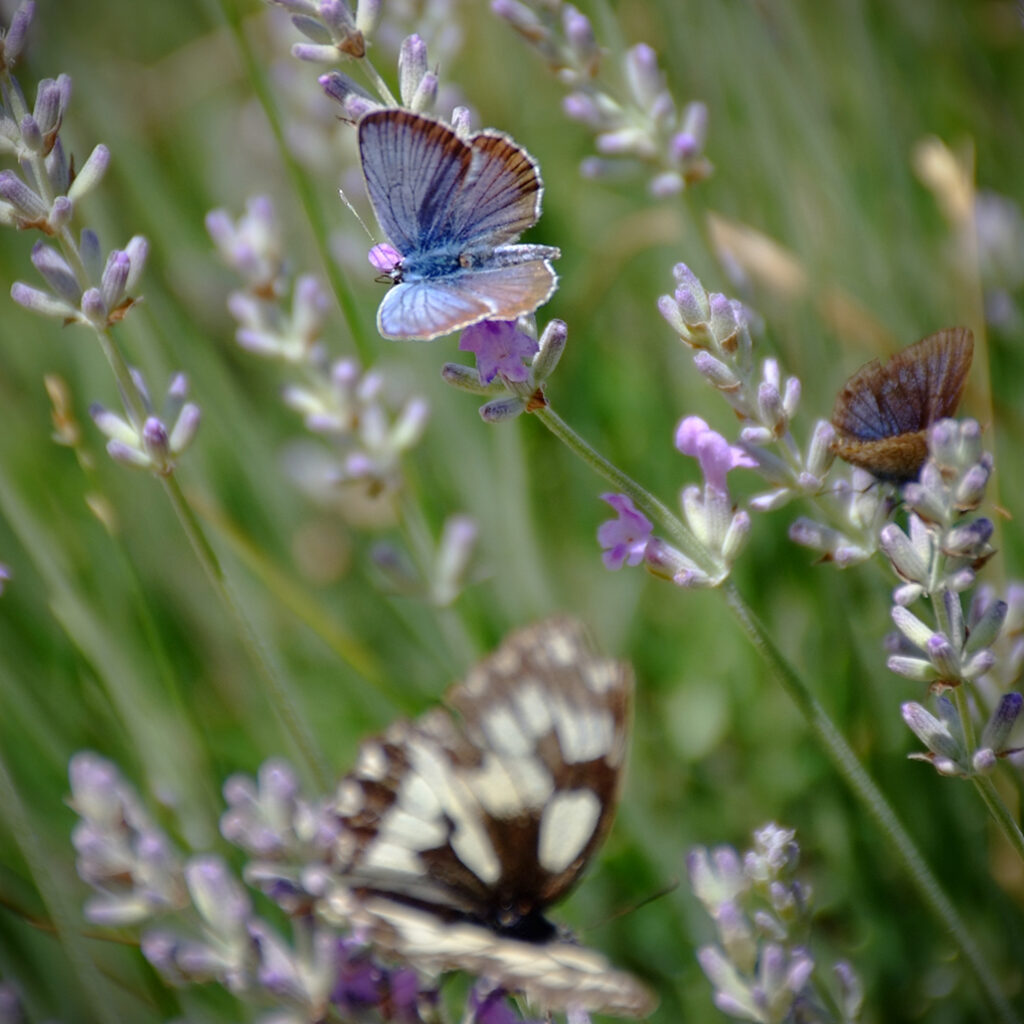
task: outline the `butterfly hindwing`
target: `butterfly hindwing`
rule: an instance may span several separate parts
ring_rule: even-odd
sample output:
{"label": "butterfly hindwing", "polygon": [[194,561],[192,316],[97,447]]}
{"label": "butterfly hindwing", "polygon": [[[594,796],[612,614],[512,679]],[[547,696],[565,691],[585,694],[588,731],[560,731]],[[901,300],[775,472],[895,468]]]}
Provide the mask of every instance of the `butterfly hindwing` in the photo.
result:
{"label": "butterfly hindwing", "polygon": [[594,654],[579,623],[557,618],[513,634],[447,694],[448,709],[432,711],[412,722],[396,722],[385,734],[362,744],[355,769],[341,782],[335,806],[341,827],[336,868],[345,888],[335,895],[335,911],[366,930],[380,947],[426,970],[464,969],[529,996],[550,1010],[575,1005],[633,1016],[651,1001],[646,989],[628,975],[613,971],[601,955],[560,940],[541,912],[568,892],[611,826],[625,759],[633,678],[628,666]]}

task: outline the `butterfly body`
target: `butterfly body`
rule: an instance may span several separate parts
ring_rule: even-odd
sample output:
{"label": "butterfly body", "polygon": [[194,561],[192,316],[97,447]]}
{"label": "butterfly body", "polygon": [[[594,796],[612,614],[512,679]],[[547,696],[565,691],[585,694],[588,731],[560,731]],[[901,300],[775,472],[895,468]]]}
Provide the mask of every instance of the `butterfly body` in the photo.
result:
{"label": "butterfly body", "polygon": [[652,1004],[647,990],[629,975],[612,969],[602,955],[564,940],[544,912],[569,892],[611,825],[626,752],[632,677],[627,667],[593,654],[578,623],[559,618],[515,634],[448,693],[448,707],[390,727],[382,736],[362,744],[355,769],[339,785],[335,808],[342,827],[335,868],[345,884],[333,898],[334,912],[365,929],[380,947],[429,972],[459,968],[479,974],[552,1010],[576,1006],[637,1017]]}
{"label": "butterfly body", "polygon": [[557,280],[549,262],[560,254],[556,247],[514,243],[515,238],[539,219],[542,187],[535,161],[511,140],[497,132],[481,132],[464,139],[443,123],[398,108],[367,113],[358,124],[359,148],[368,193],[377,218],[400,258],[389,273],[394,285],[380,305],[377,322],[381,334],[389,338],[429,340],[489,318],[511,320],[536,308],[551,296]]}

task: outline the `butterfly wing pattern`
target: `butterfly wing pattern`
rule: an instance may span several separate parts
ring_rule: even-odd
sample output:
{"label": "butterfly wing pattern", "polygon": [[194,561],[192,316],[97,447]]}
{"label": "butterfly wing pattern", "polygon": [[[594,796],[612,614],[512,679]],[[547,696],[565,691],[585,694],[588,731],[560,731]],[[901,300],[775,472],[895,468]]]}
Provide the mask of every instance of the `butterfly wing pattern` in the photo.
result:
{"label": "butterfly wing pattern", "polygon": [[377,328],[387,338],[429,340],[487,319],[511,319],[534,310],[552,295],[557,279],[549,261],[560,255],[556,247],[510,243],[539,219],[542,187],[537,165],[525,151],[500,133],[485,131],[463,139],[444,123],[399,108],[370,112],[360,120],[358,130],[360,156],[368,193],[381,227],[402,258],[392,277],[396,283],[380,303]]}
{"label": "butterfly wing pattern", "polygon": [[335,810],[342,824],[336,867],[345,885],[331,897],[332,911],[366,931],[377,946],[420,969],[433,972],[460,968],[527,997],[548,1012],[572,1006],[622,1016],[642,1016],[654,1006],[649,992],[631,975],[613,969],[602,955],[561,938],[542,912],[568,892],[611,826],[625,758],[633,683],[630,667],[594,654],[579,623],[560,617],[513,634],[446,696],[449,708],[429,712],[413,722],[397,721],[381,736],[362,744],[355,769],[339,785]]}
{"label": "butterfly wing pattern", "polygon": [[964,392],[973,354],[973,334],[968,328],[958,327],[944,329],[917,342],[892,356],[885,364],[873,359],[850,378],[838,396],[833,411],[832,422],[837,431],[832,449],[848,462],[866,469],[880,479],[901,483],[915,478],[927,456],[926,429],[941,418],[954,415]]}

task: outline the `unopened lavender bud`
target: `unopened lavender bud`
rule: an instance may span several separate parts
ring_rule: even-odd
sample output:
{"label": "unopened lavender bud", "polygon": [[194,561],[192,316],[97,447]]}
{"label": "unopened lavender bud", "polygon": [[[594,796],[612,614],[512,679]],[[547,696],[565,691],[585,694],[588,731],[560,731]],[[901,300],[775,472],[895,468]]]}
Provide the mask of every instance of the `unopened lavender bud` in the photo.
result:
{"label": "unopened lavender bud", "polygon": [[476,522],[467,515],[451,516],[445,523],[439,543],[436,571],[437,578],[434,589],[435,595],[441,605],[450,604],[458,595],[462,578],[471,558],[479,532]]}
{"label": "unopened lavender bud", "polygon": [[382,0],[358,0],[355,23],[357,29],[365,36],[371,35],[376,29],[380,20],[382,5]]}
{"label": "unopened lavender bud", "polygon": [[39,314],[64,319],[73,319],[77,317],[78,310],[67,302],[51,294],[27,285],[21,282],[15,282],[11,288],[11,296],[13,300],[24,308]]}
{"label": "unopened lavender bud", "polygon": [[197,404],[189,402],[184,404],[178,416],[169,438],[170,451],[176,455],[183,453],[190,446],[198,431],[201,420],[201,410]]}
{"label": "unopened lavender bud", "polygon": [[130,257],[124,251],[114,250],[110,254],[101,279],[100,289],[105,307],[109,310],[113,310],[120,302],[124,294],[131,267]]}
{"label": "unopened lavender bud", "polygon": [[929,578],[929,566],[904,531],[894,524],[888,524],[880,531],[879,538],[881,548],[892,563],[898,574],[907,581],[922,582]]}
{"label": "unopened lavender bud", "polygon": [[717,389],[728,392],[736,392],[741,386],[741,380],[728,365],[706,351],[700,350],[694,356],[694,365],[698,372],[703,376]]}
{"label": "unopened lavender bud", "polygon": [[785,432],[786,418],[781,395],[775,386],[763,381],[758,387],[757,398],[760,417],[765,426],[778,436]]}
{"label": "unopened lavender bud", "polygon": [[925,592],[924,588],[920,584],[912,583],[905,583],[894,589],[892,596],[894,603],[904,607],[908,607],[913,604],[922,597]]}
{"label": "unopened lavender bud", "polygon": [[28,222],[45,220],[48,210],[41,197],[18,177],[12,170],[0,171],[0,199],[12,206],[19,217]]}
{"label": "unopened lavender bud", "polygon": [[656,53],[649,45],[641,43],[631,48],[625,56],[624,64],[627,81],[638,107],[646,111],[656,99],[663,87],[663,80],[658,68]]}
{"label": "unopened lavender bud", "polygon": [[626,127],[620,129],[602,132],[595,140],[595,146],[599,154],[615,157],[633,155],[644,157],[654,157],[654,148],[652,140],[646,131],[639,127]]}
{"label": "unopened lavender bud", "polygon": [[98,185],[104,176],[110,161],[110,151],[105,145],[99,144],[92,151],[78,172],[67,192],[68,198],[74,202],[78,202]]}
{"label": "unopened lavender bud", "polygon": [[944,681],[952,683],[959,682],[961,671],[960,661],[957,652],[946,636],[940,633],[935,633],[928,640],[924,649],[940,678]]}
{"label": "unopened lavender bud", "polygon": [[990,474],[989,467],[979,463],[969,469],[958,483],[954,493],[954,503],[956,508],[961,511],[968,511],[978,507],[982,503]]}
{"label": "unopened lavender bud", "polygon": [[20,5],[12,17],[10,25],[6,33],[0,40],[0,68],[12,69],[16,63],[23,49],[29,28],[34,14],[35,4],[31,0]]}
{"label": "unopened lavender bud", "polygon": [[58,296],[70,303],[77,305],[81,301],[82,291],[74,272],[63,256],[53,247],[43,242],[37,242],[33,247],[30,258],[35,267]]}
{"label": "unopened lavender bud", "polygon": [[850,964],[845,961],[837,961],[833,968],[839,989],[839,1001],[844,1020],[852,1021],[859,1018],[863,1007],[863,987],[857,975]]}
{"label": "unopened lavender bud", "polygon": [[441,376],[444,381],[454,387],[470,393],[483,395],[503,393],[504,389],[504,383],[498,378],[486,385],[482,383],[479,373],[475,368],[453,363],[447,363],[442,366]]}
{"label": "unopened lavender bud", "polygon": [[1024,699],[1020,693],[1012,692],[1003,695],[996,709],[987,723],[983,732],[981,743],[982,747],[990,748],[997,755],[1006,750],[1009,737],[1019,717],[1024,706]]}
{"label": "unopened lavender bud", "polygon": [[954,556],[974,557],[982,553],[992,536],[994,529],[993,522],[983,516],[970,522],[953,528],[945,535],[943,546],[947,553]]}
{"label": "unopened lavender bud", "polygon": [[409,103],[409,108],[416,112],[429,111],[435,106],[439,85],[437,74],[428,71],[420,80],[419,84]]}
{"label": "unopened lavender bud", "polygon": [[562,105],[563,111],[568,118],[584,124],[594,129],[602,129],[607,126],[605,120],[593,98],[584,92],[573,92],[563,98]]}
{"label": "unopened lavender bud", "polygon": [[731,300],[721,293],[713,293],[709,298],[711,313],[710,326],[711,332],[717,343],[727,351],[735,351],[735,339],[739,329],[740,323],[737,317],[735,308]]}
{"label": "unopened lavender bud", "polygon": [[345,0],[319,0],[319,15],[331,30],[343,35],[355,28],[355,23]]}
{"label": "unopened lavender bud", "polygon": [[561,320],[555,319],[548,322],[539,339],[538,346],[538,352],[531,365],[532,377],[536,383],[541,384],[547,380],[553,373],[566,346],[568,330],[566,323]]}
{"label": "unopened lavender bud", "polygon": [[516,397],[509,397],[490,402],[480,407],[479,414],[484,421],[490,423],[499,423],[519,416],[526,409],[526,400]]}
{"label": "unopened lavender bud", "polygon": [[942,465],[956,465],[959,443],[959,431],[957,422],[952,419],[942,419],[933,424],[928,433],[928,440],[929,448],[934,458]]}
{"label": "unopened lavender bud", "polygon": [[545,41],[549,38],[549,34],[534,12],[518,0],[492,0],[491,8],[493,13],[506,21],[521,35],[530,43],[535,44]]}
{"label": "unopened lavender bud", "polygon": [[185,877],[193,903],[203,919],[218,932],[231,933],[251,914],[251,906],[247,895],[220,858],[212,855],[193,857],[185,867]]}
{"label": "unopened lavender bud", "polygon": [[974,754],[971,760],[971,766],[975,774],[980,775],[986,775],[992,773],[998,764],[998,758],[995,752],[989,747],[981,746]]}
{"label": "unopened lavender bud", "polygon": [[332,44],[296,43],[291,48],[291,54],[297,59],[305,62],[330,64],[338,61],[339,48]]}
{"label": "unopened lavender bud", "polygon": [[412,398],[405,405],[392,427],[392,444],[398,450],[405,450],[416,444],[422,436],[429,418],[429,403],[423,398]]}
{"label": "unopened lavender bud", "polygon": [[835,435],[835,429],[829,421],[823,420],[818,420],[814,427],[808,448],[806,462],[808,471],[819,478],[823,477],[835,458],[835,454],[830,447]]}
{"label": "unopened lavender bud", "polygon": [[916,616],[904,607],[898,606],[892,609],[891,614],[893,621],[899,630],[914,647],[924,650],[936,633]]}
{"label": "unopened lavender bud", "polygon": [[786,379],[783,400],[783,407],[785,414],[788,418],[794,417],[797,411],[801,394],[802,387],[799,378],[795,377],[790,377]]}
{"label": "unopened lavender bud", "polygon": [[108,309],[104,301],[100,289],[93,287],[86,290],[83,294],[80,306],[81,312],[88,322],[97,328],[104,329],[107,325]]}
{"label": "unopened lavender bud", "polygon": [[412,108],[412,101],[428,68],[426,44],[419,35],[414,34],[405,38],[401,45],[398,62],[400,95],[404,106]]}
{"label": "unopened lavender bud", "polygon": [[963,754],[962,746],[950,731],[948,726],[930,713],[920,703],[908,702],[901,705],[901,713],[905,722],[930,752],[956,763]]}
{"label": "unopened lavender bud", "polygon": [[951,592],[958,593],[962,593],[972,587],[976,579],[976,574],[972,568],[964,567],[951,575],[947,581],[948,588]]}
{"label": "unopened lavender bud", "polygon": [[746,917],[737,905],[731,901],[720,905],[715,916],[715,921],[723,947],[731,960],[743,971],[750,971],[757,961],[758,951],[758,944]]}
{"label": "unopened lavender bud", "polygon": [[893,673],[916,682],[922,682],[931,683],[936,677],[935,669],[928,659],[896,655],[887,659],[886,666]]}
{"label": "unopened lavender bud", "polygon": [[37,128],[41,133],[50,134],[59,129],[70,94],[70,78],[65,75],[56,80],[44,79],[38,84],[33,116]]}
{"label": "unopened lavender bud", "polygon": [[36,120],[30,113],[22,118],[19,128],[22,143],[24,147],[33,153],[38,153],[42,150],[44,143],[43,135]]}
{"label": "unopened lavender bud", "polygon": [[472,117],[471,112],[468,107],[459,105],[453,108],[450,123],[453,130],[460,139],[467,139],[472,133]]}
{"label": "unopened lavender bud", "polygon": [[684,190],[686,183],[684,178],[677,171],[666,171],[655,176],[648,182],[648,191],[653,198],[660,200],[671,198]]}
{"label": "unopened lavender bud", "polygon": [[740,553],[750,532],[751,524],[750,516],[746,511],[740,510],[733,517],[722,541],[720,551],[723,559],[729,566],[733,563]]}
{"label": "unopened lavender bud", "polygon": [[1005,601],[995,600],[986,606],[971,627],[969,635],[964,646],[964,653],[969,654],[990,647],[996,640],[1005,622],[1009,606]]}
{"label": "unopened lavender bud", "polygon": [[168,433],[163,423],[157,417],[151,416],[144,422],[142,433],[142,442],[147,452],[155,461],[160,462],[166,461],[170,453]]}
{"label": "unopened lavender bud", "polygon": [[56,232],[67,226],[73,217],[74,203],[65,196],[57,196],[51,206],[48,221],[51,229]]}
{"label": "unopened lavender bud", "polygon": [[563,28],[567,42],[572,49],[578,64],[591,72],[596,69],[596,63],[599,57],[599,50],[591,22],[587,17],[571,5],[566,5],[563,16]]}

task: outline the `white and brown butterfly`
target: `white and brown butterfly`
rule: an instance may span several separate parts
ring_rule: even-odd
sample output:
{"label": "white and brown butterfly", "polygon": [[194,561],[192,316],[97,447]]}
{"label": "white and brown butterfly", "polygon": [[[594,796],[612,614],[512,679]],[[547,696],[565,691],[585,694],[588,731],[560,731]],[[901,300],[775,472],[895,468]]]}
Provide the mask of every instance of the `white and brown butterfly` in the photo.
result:
{"label": "white and brown butterfly", "polygon": [[559,617],[515,633],[446,694],[447,708],[429,712],[415,721],[397,721],[380,737],[362,743],[355,769],[339,785],[335,809],[342,825],[335,866],[343,884],[328,901],[333,913],[364,930],[378,947],[426,972],[463,969],[512,992],[523,992],[532,1004],[551,1012],[575,1007],[621,1016],[643,1017],[654,1007],[652,996],[634,976],[614,969],[602,955],[564,939],[543,912],[569,892],[611,826],[626,755],[633,683],[629,666],[594,654],[580,623]]}

